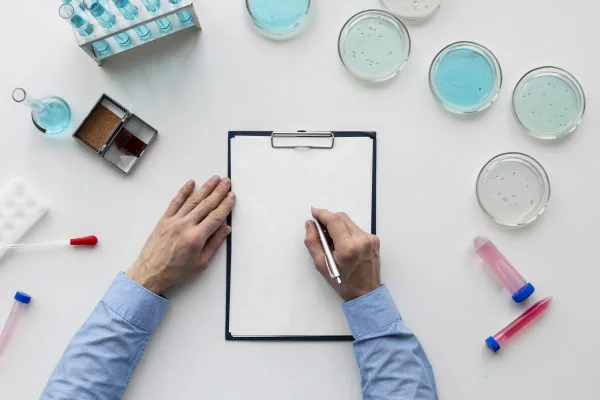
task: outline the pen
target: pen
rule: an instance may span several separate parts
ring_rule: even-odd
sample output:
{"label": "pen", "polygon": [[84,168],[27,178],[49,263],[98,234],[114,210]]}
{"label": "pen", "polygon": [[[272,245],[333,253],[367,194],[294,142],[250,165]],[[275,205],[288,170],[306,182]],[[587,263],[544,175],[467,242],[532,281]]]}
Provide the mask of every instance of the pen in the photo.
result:
{"label": "pen", "polygon": [[323,229],[320,223],[315,217],[312,218],[316,225],[320,240],[322,246],[324,251],[327,267],[331,278],[336,280],[338,284],[341,284],[341,280],[339,271],[334,257],[326,237]]}

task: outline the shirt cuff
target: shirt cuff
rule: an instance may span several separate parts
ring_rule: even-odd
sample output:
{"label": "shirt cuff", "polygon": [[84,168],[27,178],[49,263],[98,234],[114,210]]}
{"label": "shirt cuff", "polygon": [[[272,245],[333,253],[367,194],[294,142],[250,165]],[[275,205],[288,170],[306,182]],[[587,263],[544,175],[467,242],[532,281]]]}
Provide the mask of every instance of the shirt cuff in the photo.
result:
{"label": "shirt cuff", "polygon": [[383,285],[378,288],[360,297],[344,303],[343,307],[351,330],[354,337],[358,338],[372,332],[382,328],[396,321],[402,319],[401,318],[393,299],[387,287]]}
{"label": "shirt cuff", "polygon": [[123,273],[119,273],[104,296],[102,302],[120,316],[135,325],[151,333],[156,329],[168,307],[170,302],[166,299],[155,294],[132,280]]}

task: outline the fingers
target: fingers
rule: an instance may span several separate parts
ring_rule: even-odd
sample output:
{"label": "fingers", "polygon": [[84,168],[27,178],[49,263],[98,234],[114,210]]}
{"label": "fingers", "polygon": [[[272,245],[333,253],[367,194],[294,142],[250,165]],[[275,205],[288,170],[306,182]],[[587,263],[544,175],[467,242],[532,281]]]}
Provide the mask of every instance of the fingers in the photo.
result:
{"label": "fingers", "polygon": [[171,217],[177,214],[178,212],[185,203],[194,190],[195,184],[196,183],[192,180],[187,181],[170,203],[165,213],[165,217]]}
{"label": "fingers", "polygon": [[201,186],[199,190],[195,193],[187,198],[184,204],[180,208],[177,213],[179,216],[183,217],[189,214],[192,210],[212,193],[219,184],[221,180],[219,176],[213,176]]}
{"label": "fingers", "polygon": [[219,207],[230,192],[231,188],[231,180],[226,177],[221,180],[208,195],[198,202],[190,212],[189,215],[194,224],[198,224],[203,220],[211,213]]}
{"label": "fingers", "polygon": [[231,226],[224,225],[219,228],[208,240],[205,245],[201,253],[199,263],[200,267],[203,268],[210,262],[216,253],[227,237],[231,232]]}
{"label": "fingers", "polygon": [[344,220],[339,214],[335,214],[327,210],[315,208],[312,208],[313,215],[327,230],[329,235],[333,241],[334,246],[341,241],[347,239],[352,235],[346,224]]}
{"label": "fingers", "polygon": [[329,279],[329,271],[328,271],[324,252],[322,247],[320,241],[317,229],[313,221],[306,221],[306,233],[304,242],[314,262],[316,268],[325,278]]}
{"label": "fingers", "polygon": [[235,204],[236,200],[235,194],[232,192],[228,192],[224,197],[224,198],[217,207],[208,214],[199,224],[197,228],[198,230],[198,234],[206,240],[213,235],[226,220],[230,214]]}

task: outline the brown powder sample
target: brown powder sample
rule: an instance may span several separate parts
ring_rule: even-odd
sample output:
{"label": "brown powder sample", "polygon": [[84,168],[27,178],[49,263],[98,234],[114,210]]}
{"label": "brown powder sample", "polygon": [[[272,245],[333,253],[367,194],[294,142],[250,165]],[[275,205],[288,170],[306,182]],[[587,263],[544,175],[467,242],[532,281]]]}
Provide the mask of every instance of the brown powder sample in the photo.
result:
{"label": "brown powder sample", "polygon": [[97,150],[100,150],[107,141],[111,134],[121,121],[121,119],[107,108],[100,104],[91,112],[88,118],[80,128],[76,134],[76,136]]}

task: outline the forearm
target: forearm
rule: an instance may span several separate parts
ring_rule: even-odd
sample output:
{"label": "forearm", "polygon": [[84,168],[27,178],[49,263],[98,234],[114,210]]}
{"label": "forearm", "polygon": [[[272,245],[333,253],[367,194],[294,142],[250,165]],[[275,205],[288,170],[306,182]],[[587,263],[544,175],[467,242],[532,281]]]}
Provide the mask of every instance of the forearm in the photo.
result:
{"label": "forearm", "polygon": [[41,397],[42,400],[54,400],[71,399],[84,400],[91,399],[98,400],[121,399],[132,374],[142,355],[145,348],[168,306],[168,301],[152,293],[120,273],[103,298],[70,343],[50,379]]}
{"label": "forearm", "polygon": [[367,400],[383,399],[408,400],[438,400],[433,370],[417,337],[405,326],[387,288],[383,286],[370,293],[344,304],[344,308],[355,339],[354,348],[358,365],[360,369],[363,398]]}

